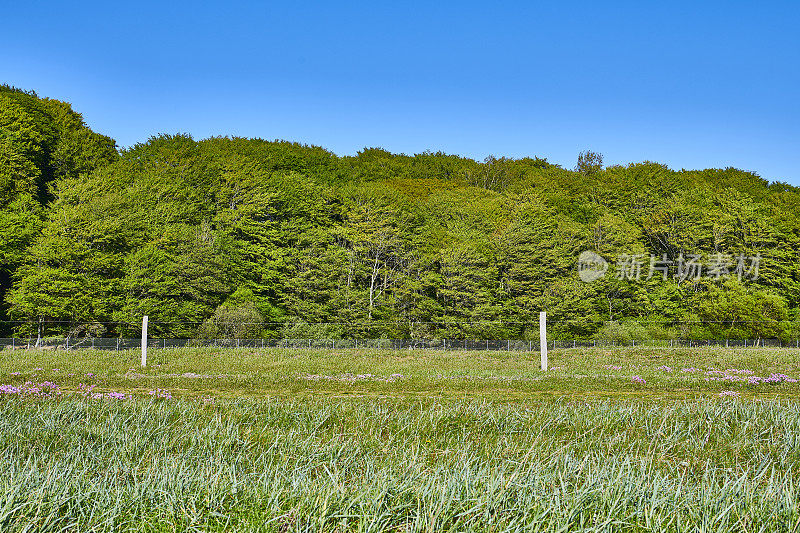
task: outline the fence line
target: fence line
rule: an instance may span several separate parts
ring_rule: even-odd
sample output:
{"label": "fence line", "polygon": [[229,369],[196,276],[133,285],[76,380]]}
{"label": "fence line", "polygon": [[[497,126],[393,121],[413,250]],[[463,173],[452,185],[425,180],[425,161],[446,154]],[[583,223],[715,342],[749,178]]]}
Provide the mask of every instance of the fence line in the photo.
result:
{"label": "fence line", "polygon": [[[423,339],[182,339],[150,338],[147,343],[147,348],[177,348],[190,347],[213,348],[246,348],[250,349],[271,348],[296,349],[379,349],[398,350],[407,349],[539,352],[539,340],[486,340],[452,339],[435,340]],[[720,347],[739,348],[770,347],[800,348],[800,339],[789,340],[773,339],[751,339],[697,340],[679,339],[659,340],[653,339],[616,341],[604,340],[553,340],[548,342],[548,349],[627,348],[643,347],[664,348]],[[0,338],[0,349],[25,349],[62,350],[93,349],[118,351],[142,348],[142,341],[138,338],[107,338],[84,337],[80,338],[43,338],[37,348],[36,338]]]}

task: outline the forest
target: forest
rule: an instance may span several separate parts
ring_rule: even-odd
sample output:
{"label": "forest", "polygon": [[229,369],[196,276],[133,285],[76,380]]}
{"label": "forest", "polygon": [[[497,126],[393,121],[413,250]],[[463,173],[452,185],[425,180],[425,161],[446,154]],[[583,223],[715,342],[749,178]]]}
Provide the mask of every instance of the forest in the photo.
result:
{"label": "forest", "polygon": [[[0,336],[134,336],[148,314],[152,335],[164,337],[536,339],[539,311],[546,310],[552,334],[557,339],[626,338],[796,338],[800,332],[800,275],[797,251],[800,247],[800,189],[782,182],[769,182],[754,172],[736,169],[674,170],[653,161],[605,166],[599,153],[582,152],[572,170],[538,157],[473,159],[431,151],[413,155],[394,154],[380,148],[365,148],[353,156],[339,156],[323,148],[294,142],[228,137],[195,140],[187,134],[162,134],[123,150],[110,137],[93,132],[69,104],[8,86],[0,86]],[[639,279],[613,271],[589,283],[579,277],[578,256],[588,250],[610,261],[637,256],[642,261]],[[685,275],[676,257],[724,258],[726,267],[708,275]],[[735,273],[736,257],[758,258],[757,272]],[[669,258],[670,266],[652,276],[652,258]]]}

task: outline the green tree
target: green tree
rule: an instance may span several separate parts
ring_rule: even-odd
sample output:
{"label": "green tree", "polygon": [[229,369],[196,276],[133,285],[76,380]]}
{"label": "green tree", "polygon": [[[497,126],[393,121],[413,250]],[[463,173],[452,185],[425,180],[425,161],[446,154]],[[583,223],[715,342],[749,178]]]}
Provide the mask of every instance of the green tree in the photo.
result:
{"label": "green tree", "polygon": [[602,170],[603,166],[603,158],[602,154],[587,150],[580,152],[575,169],[575,171],[585,175],[591,175],[596,174]]}

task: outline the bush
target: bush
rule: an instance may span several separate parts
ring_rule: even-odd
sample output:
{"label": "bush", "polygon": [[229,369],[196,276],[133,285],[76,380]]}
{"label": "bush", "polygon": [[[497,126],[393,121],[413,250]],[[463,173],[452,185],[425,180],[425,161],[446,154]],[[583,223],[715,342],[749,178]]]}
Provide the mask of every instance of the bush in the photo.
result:
{"label": "bush", "polygon": [[214,315],[203,322],[198,332],[198,337],[207,339],[216,338],[234,339],[255,338],[264,337],[264,318],[253,302],[245,302],[235,306],[222,305],[217,308]]}
{"label": "bush", "polygon": [[633,341],[664,340],[676,338],[676,332],[657,324],[649,324],[631,321],[625,321],[621,322],[613,321],[607,323],[598,331],[596,336],[598,340],[624,344],[630,343]]}
{"label": "bush", "polygon": [[286,323],[281,330],[281,338],[290,339],[339,339],[343,338],[342,326],[335,324],[311,324],[303,322]]}

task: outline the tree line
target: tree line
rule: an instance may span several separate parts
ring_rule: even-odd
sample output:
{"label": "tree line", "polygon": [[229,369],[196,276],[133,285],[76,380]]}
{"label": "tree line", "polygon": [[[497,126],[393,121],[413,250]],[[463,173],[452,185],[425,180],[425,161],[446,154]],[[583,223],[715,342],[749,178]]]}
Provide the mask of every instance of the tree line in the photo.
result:
{"label": "tree line", "polygon": [[[3,85],[0,97],[0,333],[4,335],[126,336],[135,334],[143,314],[149,315],[154,335],[167,337],[484,338],[536,338],[539,310],[547,310],[554,338],[796,338],[799,308],[800,189],[735,168],[675,171],[653,161],[604,167],[600,154],[583,152],[573,170],[538,157],[470,159],[435,151],[408,156],[372,147],[342,158],[321,147],[283,141],[222,137],[197,141],[187,134],[161,135],[122,150],[110,138],[91,131],[69,104]],[[580,278],[576,260],[586,250],[608,259],[636,257],[643,274],[635,279],[613,270],[588,283]],[[680,276],[680,261],[692,257],[730,257],[731,267],[724,275]],[[735,257],[759,258],[757,275],[734,275]],[[670,266],[652,276],[652,258],[668,258]]]}

